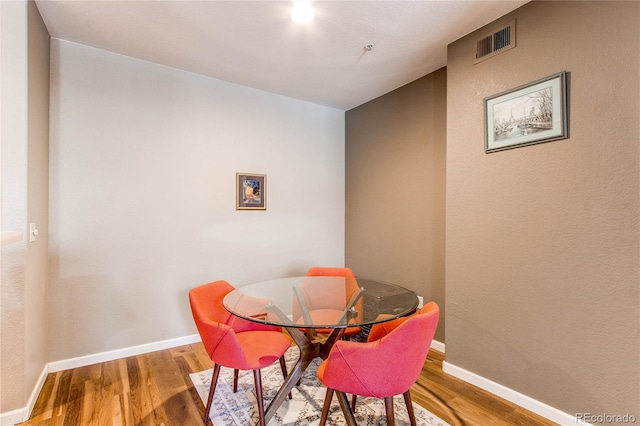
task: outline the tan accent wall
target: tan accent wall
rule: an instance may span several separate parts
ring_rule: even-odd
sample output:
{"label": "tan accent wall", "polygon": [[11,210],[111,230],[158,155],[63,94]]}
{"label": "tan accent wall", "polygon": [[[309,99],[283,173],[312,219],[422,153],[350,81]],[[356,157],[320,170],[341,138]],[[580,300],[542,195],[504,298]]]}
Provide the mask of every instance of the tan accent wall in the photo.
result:
{"label": "tan accent wall", "polygon": [[[441,307],[444,316],[444,224],[446,72],[443,68],[381,97],[346,112],[346,202],[346,249],[345,264],[353,269],[357,276],[384,280],[410,288],[427,301],[435,300]],[[435,339],[444,342],[444,321],[442,317]]]}
{"label": "tan accent wall", "polygon": [[[640,417],[639,264],[639,103],[640,2],[531,2],[492,24],[451,44],[448,49],[447,84],[446,290],[447,298],[446,361],[568,413],[631,414]],[[568,139],[494,153],[484,154],[483,98],[564,70],[569,72],[570,135]],[[517,48],[472,66],[472,41],[496,25],[505,24],[516,18]]]}

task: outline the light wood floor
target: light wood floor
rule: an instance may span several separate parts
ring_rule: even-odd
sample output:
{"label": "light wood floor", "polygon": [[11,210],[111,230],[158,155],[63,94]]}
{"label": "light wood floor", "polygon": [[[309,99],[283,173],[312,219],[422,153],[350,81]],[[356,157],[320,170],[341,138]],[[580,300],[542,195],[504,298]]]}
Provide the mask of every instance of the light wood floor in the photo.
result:
{"label": "light wood floor", "polygon": [[[127,425],[201,426],[204,408],[189,378],[189,374],[211,368],[212,364],[201,343],[175,348],[49,374],[35,405],[31,418],[20,425],[67,425],[71,426],[86,425],[106,426]],[[520,425],[543,426],[556,424],[442,372],[443,355],[437,351],[431,350],[420,377],[412,389],[413,400],[452,425]]]}

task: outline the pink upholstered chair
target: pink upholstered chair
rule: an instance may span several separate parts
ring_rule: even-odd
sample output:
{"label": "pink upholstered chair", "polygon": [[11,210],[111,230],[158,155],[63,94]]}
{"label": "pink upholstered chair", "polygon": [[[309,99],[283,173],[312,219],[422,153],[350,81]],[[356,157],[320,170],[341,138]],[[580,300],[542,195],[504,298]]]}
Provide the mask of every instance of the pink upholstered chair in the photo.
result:
{"label": "pink upholstered chair", "polygon": [[[355,276],[350,268],[330,267],[316,267],[309,268],[306,276],[313,277],[342,277],[348,279],[344,282],[338,282],[327,280],[327,286],[306,286],[304,281],[300,284],[299,288],[310,315],[314,322],[318,324],[333,322],[339,318],[343,313],[346,304],[359,289]],[[297,321],[302,315],[298,301],[294,299],[293,308],[293,315],[294,321]],[[360,331],[360,327],[350,327],[345,329],[344,336],[354,335]],[[332,329],[325,329],[317,328],[314,332],[327,334],[331,333]],[[362,313],[362,299],[355,304],[356,311]]]}
{"label": "pink upholstered chair", "polygon": [[367,343],[360,343],[349,341],[338,341],[331,350],[328,357],[319,367],[317,373],[318,377],[327,388],[327,392],[320,421],[320,426],[325,426],[334,391],[338,391],[338,398],[341,399],[345,417],[354,419],[352,409],[348,404],[346,393],[379,398],[384,398],[388,426],[393,426],[395,422],[392,398],[396,395],[403,394],[411,424],[416,425],[410,394],[410,388],[418,378],[426,359],[439,319],[439,308],[435,302],[430,302],[414,315],[374,326],[372,329]]}
{"label": "pink upholstered chair", "polygon": [[291,340],[280,328],[251,322],[232,315],[225,309],[222,302],[225,295],[235,289],[227,281],[215,281],[192,289],[189,293],[189,298],[193,317],[205,348],[210,358],[215,364],[207,403],[204,415],[204,422],[207,423],[220,370],[222,366],[234,369],[234,392],[237,391],[238,370],[252,370],[256,389],[260,425],[265,426],[264,409],[260,369],[270,365],[279,360],[283,375],[287,376],[284,354],[291,345]]}

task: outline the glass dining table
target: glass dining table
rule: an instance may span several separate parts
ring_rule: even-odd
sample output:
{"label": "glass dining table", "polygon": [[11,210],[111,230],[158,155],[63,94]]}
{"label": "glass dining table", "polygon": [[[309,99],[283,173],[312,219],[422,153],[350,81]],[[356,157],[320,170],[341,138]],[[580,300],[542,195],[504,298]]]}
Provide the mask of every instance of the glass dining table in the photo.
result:
{"label": "glass dining table", "polygon": [[250,321],[284,327],[300,350],[300,356],[265,412],[266,424],[273,417],[280,406],[299,381],[303,374],[314,358],[319,357],[326,359],[333,344],[344,336],[346,330],[360,330],[360,334],[365,333],[374,324],[391,320],[414,313],[418,306],[418,298],[414,292],[394,284],[369,279],[326,276],[304,276],[277,279],[258,282],[240,287],[226,295],[223,301],[225,308],[234,315]]}

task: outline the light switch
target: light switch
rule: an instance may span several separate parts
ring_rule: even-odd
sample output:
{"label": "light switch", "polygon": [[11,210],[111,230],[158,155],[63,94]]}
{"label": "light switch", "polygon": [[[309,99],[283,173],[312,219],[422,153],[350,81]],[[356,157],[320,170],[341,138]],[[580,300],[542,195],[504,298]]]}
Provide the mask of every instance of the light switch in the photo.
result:
{"label": "light switch", "polygon": [[35,223],[30,223],[29,226],[29,242],[35,242],[38,234],[38,231]]}

